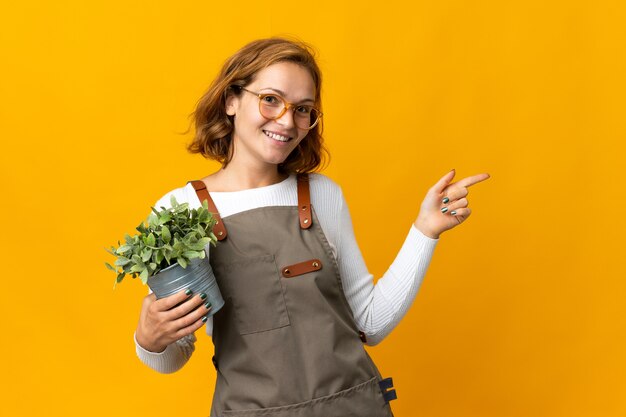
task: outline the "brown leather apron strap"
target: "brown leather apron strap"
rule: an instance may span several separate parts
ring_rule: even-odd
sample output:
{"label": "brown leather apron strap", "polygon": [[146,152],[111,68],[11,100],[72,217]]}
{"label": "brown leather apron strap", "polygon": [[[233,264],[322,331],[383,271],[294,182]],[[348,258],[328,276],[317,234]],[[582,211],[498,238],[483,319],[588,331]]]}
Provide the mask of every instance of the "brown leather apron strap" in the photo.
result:
{"label": "brown leather apron strap", "polygon": [[303,175],[302,173],[297,175],[297,184],[298,206],[299,217],[300,225],[302,229],[307,229],[311,226],[312,222],[309,185],[309,179],[308,174],[304,173]]}
{"label": "brown leather apron strap", "polygon": [[190,181],[190,182],[194,188],[200,201],[202,202],[206,200],[208,204],[208,209],[213,215],[216,220],[216,224],[214,226],[213,231],[219,241],[224,240],[227,236],[227,232],[223,222],[215,205],[203,181],[199,180]]}

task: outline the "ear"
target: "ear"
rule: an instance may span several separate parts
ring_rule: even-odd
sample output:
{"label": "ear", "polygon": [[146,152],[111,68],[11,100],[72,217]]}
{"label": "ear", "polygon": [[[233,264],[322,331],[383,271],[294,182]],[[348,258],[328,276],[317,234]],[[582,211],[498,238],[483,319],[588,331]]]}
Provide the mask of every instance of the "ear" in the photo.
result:
{"label": "ear", "polygon": [[236,109],[238,105],[238,98],[235,94],[229,93],[225,101],[226,112],[228,116],[234,116],[236,113]]}

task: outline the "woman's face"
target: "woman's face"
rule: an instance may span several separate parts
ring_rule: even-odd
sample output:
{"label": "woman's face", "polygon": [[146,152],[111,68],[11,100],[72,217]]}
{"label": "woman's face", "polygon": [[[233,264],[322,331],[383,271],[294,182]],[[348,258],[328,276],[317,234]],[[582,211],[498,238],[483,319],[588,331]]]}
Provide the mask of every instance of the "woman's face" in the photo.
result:
{"label": "woman's face", "polygon": [[[283,162],[304,138],[309,130],[299,128],[295,125],[293,111],[290,107],[279,119],[271,120],[264,118],[259,111],[259,99],[256,95],[242,90],[239,96],[229,96],[226,101],[227,115],[235,116],[233,138],[234,152],[231,162],[249,164],[260,167],[276,165]],[[280,62],[263,69],[257,73],[253,82],[244,87],[255,93],[269,93],[283,97],[287,102],[299,104],[315,105],[315,87],[313,79],[308,70],[297,64],[290,62]]]}

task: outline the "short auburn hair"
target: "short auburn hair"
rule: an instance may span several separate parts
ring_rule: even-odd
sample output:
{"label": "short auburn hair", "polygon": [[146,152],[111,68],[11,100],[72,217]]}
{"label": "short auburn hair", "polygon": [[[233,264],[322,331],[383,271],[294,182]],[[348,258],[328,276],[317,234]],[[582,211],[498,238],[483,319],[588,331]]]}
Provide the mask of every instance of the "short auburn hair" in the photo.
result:
{"label": "short auburn hair", "polygon": [[[232,159],[232,135],[234,127],[233,117],[226,114],[226,99],[229,94],[241,94],[241,88],[251,83],[258,72],[267,67],[280,62],[292,62],[302,66],[310,72],[315,86],[315,107],[321,110],[321,72],[316,62],[313,49],[303,42],[274,37],[254,41],[246,45],[227,60],[218,75],[208,89],[199,100],[193,115],[195,126],[194,140],[187,146],[188,152],[201,154],[207,158],[217,160],[225,167]],[[304,173],[319,170],[327,160],[329,155],[323,143],[321,120],[278,167],[281,172],[292,173]]]}

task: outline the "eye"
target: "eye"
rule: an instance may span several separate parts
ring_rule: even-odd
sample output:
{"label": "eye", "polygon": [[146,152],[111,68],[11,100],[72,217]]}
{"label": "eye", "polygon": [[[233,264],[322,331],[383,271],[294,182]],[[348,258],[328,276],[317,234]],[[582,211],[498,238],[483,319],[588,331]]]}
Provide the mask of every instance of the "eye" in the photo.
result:
{"label": "eye", "polygon": [[296,113],[300,115],[308,115],[311,113],[312,109],[310,106],[300,105],[295,108]]}
{"label": "eye", "polygon": [[282,102],[281,101],[277,96],[273,95],[267,95],[263,96],[262,100],[264,104],[273,105],[277,105]]}

